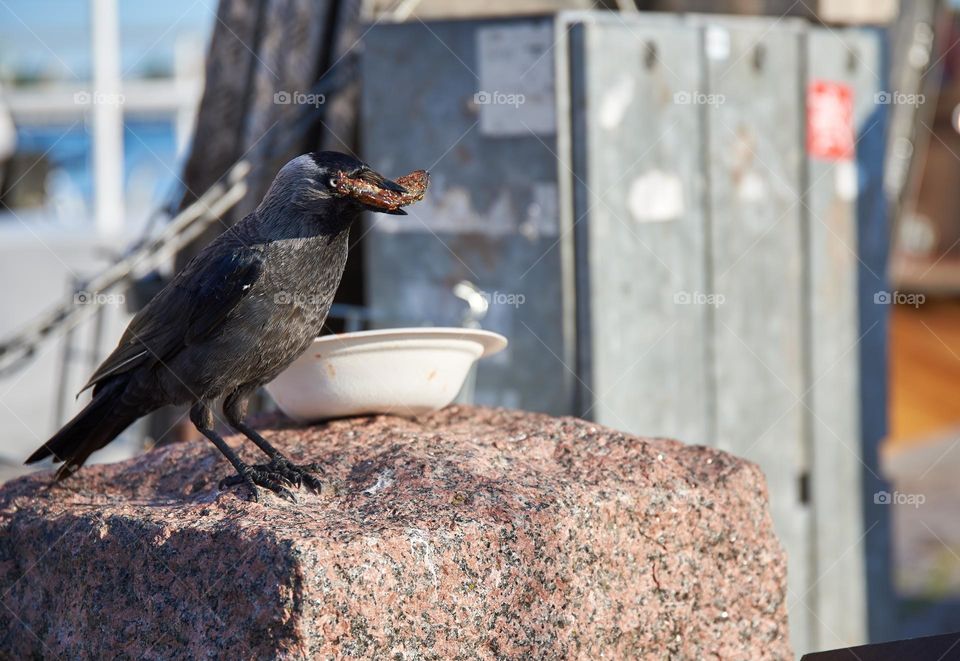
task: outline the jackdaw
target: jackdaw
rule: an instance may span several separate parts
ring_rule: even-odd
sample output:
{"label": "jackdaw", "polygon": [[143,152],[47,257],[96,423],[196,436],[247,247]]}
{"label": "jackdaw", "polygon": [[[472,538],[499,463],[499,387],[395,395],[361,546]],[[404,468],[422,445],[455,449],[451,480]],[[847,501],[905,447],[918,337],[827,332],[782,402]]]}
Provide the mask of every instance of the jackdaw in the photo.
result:
{"label": "jackdaw", "polygon": [[[427,174],[418,170],[423,186],[415,193],[380,175],[358,159],[336,152],[315,152],[292,159],[281,169],[258,208],[212,242],[132,319],[118,345],[82,389],[93,388],[89,404],[27,459],[28,465],[50,456],[63,464],[56,472],[56,482],[75,473],[93,452],[108,444],[135,420],[163,406],[190,404],[190,420],[228,459],[238,474],[221,482],[222,487],[245,483],[258,500],[258,485],[293,500],[285,485],[305,485],[319,491],[318,466],[296,466],[244,421],[249,397],[262,385],[272,380],[303,352],[318,335],[331,306],[347,261],[349,229],[364,209],[404,215],[400,207],[422,197]],[[269,457],[268,463],[251,466],[243,462],[215,431],[212,407],[222,399],[222,411],[230,426],[250,439]]]}

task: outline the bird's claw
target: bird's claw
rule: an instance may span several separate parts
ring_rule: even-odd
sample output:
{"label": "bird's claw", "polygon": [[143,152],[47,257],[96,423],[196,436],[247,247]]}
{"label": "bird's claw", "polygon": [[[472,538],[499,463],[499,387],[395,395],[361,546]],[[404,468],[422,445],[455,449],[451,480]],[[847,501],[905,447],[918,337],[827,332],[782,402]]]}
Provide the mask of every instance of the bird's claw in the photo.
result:
{"label": "bird's claw", "polygon": [[271,474],[256,467],[252,467],[248,474],[235,474],[220,481],[219,486],[221,490],[241,484],[247,485],[250,490],[253,502],[259,502],[259,494],[258,487],[262,487],[293,503],[297,502],[294,494]]}
{"label": "bird's claw", "polygon": [[273,460],[267,465],[274,474],[281,477],[290,484],[299,488],[305,486],[311,490],[318,493],[322,491],[323,483],[312,473],[323,473],[322,467],[315,463],[303,465],[296,465],[284,458],[278,458]]}
{"label": "bird's claw", "polygon": [[221,480],[219,487],[223,489],[240,484],[246,484],[250,487],[254,501],[258,501],[257,486],[266,488],[283,498],[292,502],[297,503],[295,496],[287,487],[295,487],[299,488],[305,485],[314,492],[321,492],[323,483],[310,472],[322,472],[322,468],[316,464],[298,466],[285,459],[274,459],[268,463],[251,466],[247,474],[239,473]]}

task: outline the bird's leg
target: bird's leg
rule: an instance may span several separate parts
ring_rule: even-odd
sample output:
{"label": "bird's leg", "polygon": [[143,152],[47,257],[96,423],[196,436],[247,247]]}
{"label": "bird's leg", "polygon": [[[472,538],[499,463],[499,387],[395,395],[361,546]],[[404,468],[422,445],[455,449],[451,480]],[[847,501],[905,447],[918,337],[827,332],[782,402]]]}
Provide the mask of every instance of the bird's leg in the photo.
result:
{"label": "bird's leg", "polygon": [[295,465],[253,428],[244,422],[249,394],[241,389],[233,393],[225,399],[223,407],[224,415],[231,426],[256,444],[272,460],[268,463],[254,466],[252,470],[263,472],[277,480],[281,480],[298,487],[304,485],[315,491],[320,491],[323,483],[311,473],[322,472],[322,468],[316,464],[302,465]]}
{"label": "bird's leg", "polygon": [[[242,422],[230,422],[231,426],[251,440],[272,459],[266,464],[259,464],[252,467],[255,472],[261,471],[274,478],[298,486],[305,485],[315,491],[322,491],[322,482],[310,472],[318,472],[322,470],[317,464],[297,465],[292,462],[270,444],[250,426]],[[228,478],[224,484],[229,484],[236,478]]]}
{"label": "bird's leg", "polygon": [[[237,476],[227,479],[233,479],[232,484],[244,483],[249,487],[254,501],[259,501],[257,485],[268,489],[289,500],[296,502],[292,493],[276,481],[258,473],[254,468],[244,463],[228,444],[214,431],[214,423],[212,410],[202,402],[198,402],[190,409],[190,419],[199,431],[217,447],[237,471]],[[222,480],[221,487],[225,485],[228,480]]]}

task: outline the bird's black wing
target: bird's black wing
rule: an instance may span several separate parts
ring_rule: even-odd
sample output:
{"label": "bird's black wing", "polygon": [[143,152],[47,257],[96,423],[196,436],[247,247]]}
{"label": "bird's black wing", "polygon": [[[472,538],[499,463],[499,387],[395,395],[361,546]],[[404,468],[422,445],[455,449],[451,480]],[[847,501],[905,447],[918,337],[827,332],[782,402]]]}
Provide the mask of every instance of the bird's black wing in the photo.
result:
{"label": "bird's black wing", "polygon": [[193,290],[191,298],[194,303],[187,320],[184,342],[187,345],[198,343],[215,332],[226,317],[247,294],[261,274],[263,267],[263,261],[260,252],[249,249],[240,249],[232,252],[209,264],[204,270],[204,276]]}
{"label": "bird's black wing", "polygon": [[166,360],[187,345],[195,344],[214,333],[229,314],[251,289],[263,270],[263,258],[259,249],[233,245],[230,250],[204,250],[132,319],[117,347],[96,371],[81,391],[93,386],[95,395],[98,386],[111,377],[148,364]]}

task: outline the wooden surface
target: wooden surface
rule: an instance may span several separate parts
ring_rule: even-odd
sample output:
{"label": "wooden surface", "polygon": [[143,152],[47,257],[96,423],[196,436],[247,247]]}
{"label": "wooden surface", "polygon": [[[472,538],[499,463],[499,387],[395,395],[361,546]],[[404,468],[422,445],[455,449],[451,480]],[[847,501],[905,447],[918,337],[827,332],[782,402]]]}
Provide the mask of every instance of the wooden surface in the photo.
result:
{"label": "wooden surface", "polygon": [[894,580],[900,593],[914,597],[939,598],[960,593],[960,535],[955,521],[960,500],[956,479],[960,466],[960,450],[956,441],[960,436],[960,300],[930,299],[916,307],[904,305],[893,307],[891,317],[890,358],[890,434],[882,448],[884,476],[891,480],[893,489],[903,494],[920,494],[925,499],[921,507],[892,507],[894,563]]}
{"label": "wooden surface", "polygon": [[903,449],[960,423],[960,301],[930,299],[919,307],[897,306],[892,309],[890,367],[891,371],[890,404],[891,433],[887,443],[887,449]]}
{"label": "wooden surface", "polygon": [[960,293],[960,260],[955,257],[946,257],[940,258],[940,254],[918,256],[899,251],[891,257],[891,280],[900,291],[921,292],[927,295],[955,295]]}

